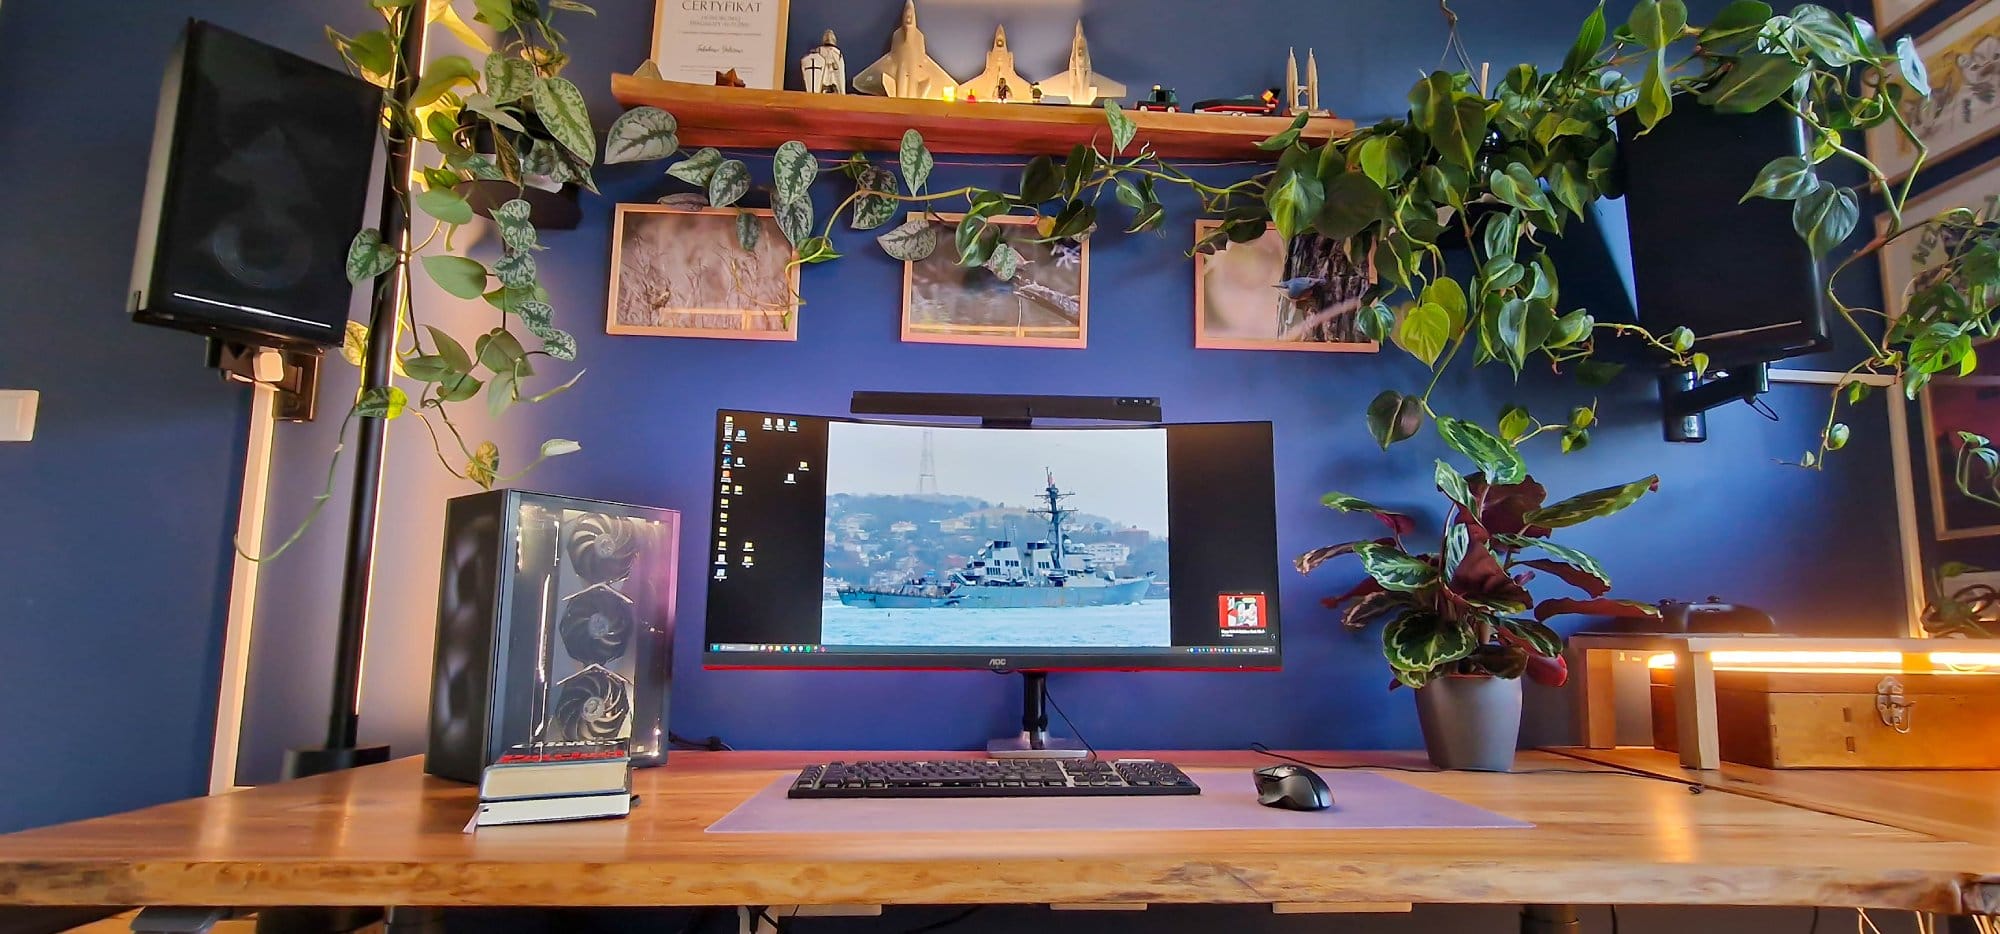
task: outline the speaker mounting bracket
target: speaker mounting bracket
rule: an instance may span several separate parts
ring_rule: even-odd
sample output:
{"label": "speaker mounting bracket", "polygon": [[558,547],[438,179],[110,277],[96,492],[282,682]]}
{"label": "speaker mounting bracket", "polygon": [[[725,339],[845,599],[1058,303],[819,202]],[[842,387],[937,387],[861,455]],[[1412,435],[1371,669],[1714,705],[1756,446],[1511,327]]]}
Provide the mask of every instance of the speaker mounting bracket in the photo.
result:
{"label": "speaker mounting bracket", "polygon": [[220,371],[225,381],[269,385],[277,392],[274,419],[304,424],[315,420],[319,373],[323,355],[313,352],[252,346],[212,338],[207,341],[207,365]]}
{"label": "speaker mounting bracket", "polygon": [[1665,441],[1680,443],[1696,443],[1707,440],[1706,412],[1721,405],[1737,401],[1749,402],[1770,389],[1769,364],[1757,363],[1701,375],[1686,369],[1669,372],[1659,378]]}

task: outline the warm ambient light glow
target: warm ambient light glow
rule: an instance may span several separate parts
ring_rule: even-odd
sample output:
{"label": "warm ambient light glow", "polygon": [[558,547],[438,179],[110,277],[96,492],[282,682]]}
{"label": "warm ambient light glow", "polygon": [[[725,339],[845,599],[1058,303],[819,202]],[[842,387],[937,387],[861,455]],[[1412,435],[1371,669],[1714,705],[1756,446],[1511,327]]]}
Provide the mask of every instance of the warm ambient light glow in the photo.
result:
{"label": "warm ambient light glow", "polygon": [[[1866,673],[1899,672],[1905,670],[1903,654],[1898,652],[1826,651],[1719,651],[1710,653],[1716,670],[1753,671],[1795,671],[1805,669],[1830,673]],[[1941,673],[1992,673],[1985,669],[2000,669],[2000,652],[1941,652],[1926,653],[1921,657]],[[1672,653],[1659,653],[1647,658],[1648,669],[1669,669],[1675,667],[1677,657]]]}

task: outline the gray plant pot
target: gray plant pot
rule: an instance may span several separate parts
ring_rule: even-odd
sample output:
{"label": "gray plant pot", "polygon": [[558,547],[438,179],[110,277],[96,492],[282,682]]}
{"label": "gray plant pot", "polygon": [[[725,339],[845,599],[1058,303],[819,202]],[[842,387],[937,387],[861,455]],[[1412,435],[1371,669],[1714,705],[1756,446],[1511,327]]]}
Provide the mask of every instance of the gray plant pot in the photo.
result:
{"label": "gray plant pot", "polygon": [[1439,677],[1414,693],[1429,760],[1441,769],[1506,772],[1511,770],[1519,737],[1522,705],[1521,680],[1466,676]]}

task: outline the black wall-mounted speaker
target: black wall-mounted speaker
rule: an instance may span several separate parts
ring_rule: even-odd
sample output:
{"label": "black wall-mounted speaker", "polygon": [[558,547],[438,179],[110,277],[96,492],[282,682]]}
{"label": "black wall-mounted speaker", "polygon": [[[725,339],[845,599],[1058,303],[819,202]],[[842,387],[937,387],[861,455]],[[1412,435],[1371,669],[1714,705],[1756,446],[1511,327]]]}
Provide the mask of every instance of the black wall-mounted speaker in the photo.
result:
{"label": "black wall-mounted speaker", "polygon": [[161,96],[133,275],[130,310],[139,322],[193,331],[241,343],[290,347],[339,345],[354,292],[344,273],[347,248],[362,226],[374,178],[382,92],[358,78],[201,21],[191,21],[169,64]]}
{"label": "black wall-mounted speaker", "polygon": [[1689,103],[1681,107],[1643,136],[1630,113],[1620,119],[1621,153],[1638,320],[1657,335],[1685,325],[1696,337],[1696,349],[1709,354],[1717,367],[1765,362],[1829,349],[1824,269],[1792,226],[1792,202],[1757,199],[1738,204],[1762,168],[1775,157],[1806,154],[1806,130],[1797,118],[1776,104],[1752,114],[1724,114]]}

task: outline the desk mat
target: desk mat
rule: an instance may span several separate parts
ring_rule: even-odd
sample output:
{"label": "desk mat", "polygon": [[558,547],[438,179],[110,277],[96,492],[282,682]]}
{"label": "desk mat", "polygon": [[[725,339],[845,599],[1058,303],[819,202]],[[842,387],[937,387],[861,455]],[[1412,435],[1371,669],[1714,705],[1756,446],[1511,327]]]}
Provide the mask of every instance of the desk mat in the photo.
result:
{"label": "desk mat", "polygon": [[1321,773],[1334,795],[1333,808],[1305,813],[1258,805],[1250,770],[1187,769],[1203,792],[1196,796],[894,799],[790,799],[785,796],[795,775],[783,775],[706,829],[710,833],[825,833],[898,832],[1320,829],[1329,830],[1516,829],[1534,826],[1424,790],[1378,773],[1328,770]]}

